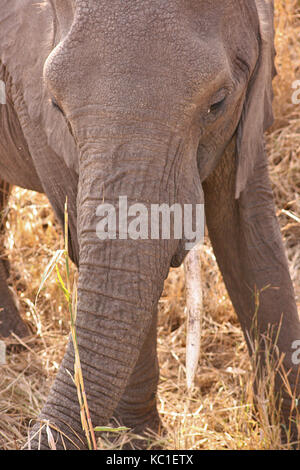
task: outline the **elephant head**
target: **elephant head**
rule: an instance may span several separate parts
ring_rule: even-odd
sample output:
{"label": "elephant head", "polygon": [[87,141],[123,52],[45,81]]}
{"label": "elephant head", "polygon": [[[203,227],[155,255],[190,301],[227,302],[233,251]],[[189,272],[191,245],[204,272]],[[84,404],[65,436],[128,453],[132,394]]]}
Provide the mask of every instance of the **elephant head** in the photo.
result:
{"label": "elephant head", "polygon": [[[52,0],[60,39],[44,64],[44,85],[58,113],[62,113],[75,142],[78,160],[73,166],[78,168],[77,223],[79,279],[78,292],[77,333],[87,395],[93,423],[104,426],[115,412],[126,424],[141,429],[158,423],[155,399],[158,371],[155,346],[156,308],[169,268],[181,264],[187,252],[184,237],[129,237],[117,226],[114,236],[98,238],[97,229],[101,204],[108,204],[115,208],[117,218],[122,217],[119,200],[126,197],[127,205],[139,204],[149,210],[154,205],[205,205],[208,227],[217,258],[234,305],[248,339],[254,310],[253,288],[261,289],[268,283],[280,288],[281,298],[276,290],[266,291],[259,310],[259,328],[263,333],[269,323],[277,325],[283,311],[287,313],[280,334],[279,346],[286,355],[286,363],[291,366],[291,337],[299,332],[299,323],[288,269],[275,216],[264,151],[263,132],[272,122],[272,78],[274,74],[273,19],[273,2],[262,0],[251,1],[151,0],[104,1],[100,0]],[[74,384],[65,369],[73,370],[73,350],[70,344],[41,416],[70,436],[72,429],[81,434],[80,420]],[[73,434],[72,441],[82,446]]]}

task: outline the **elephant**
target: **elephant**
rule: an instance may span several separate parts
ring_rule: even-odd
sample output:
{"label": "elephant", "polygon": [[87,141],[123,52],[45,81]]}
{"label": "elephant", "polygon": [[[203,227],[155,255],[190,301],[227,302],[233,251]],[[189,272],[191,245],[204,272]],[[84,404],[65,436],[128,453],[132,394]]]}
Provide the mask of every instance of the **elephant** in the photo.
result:
{"label": "elephant", "polygon": [[[275,370],[275,394],[280,403],[282,428],[296,444],[299,438],[297,428],[299,386],[298,381],[299,367],[293,357],[295,341],[300,339],[299,318],[286,255],[276,215],[263,133],[272,125],[273,79],[275,75],[274,2],[270,0],[113,0],[2,0],[0,16],[0,79],[5,85],[5,104],[0,104],[0,171],[2,194],[1,210],[5,211],[10,187],[14,185],[46,194],[62,226],[66,197],[68,201],[69,255],[78,268],[78,295],[76,329],[87,399],[92,422],[97,426],[106,425],[113,417],[142,435],[148,429],[159,430],[160,422],[156,401],[159,372],[156,348],[157,305],[169,270],[182,264],[188,252],[185,237],[127,238],[117,231],[116,237],[97,237],[98,208],[104,201],[116,207],[120,197],[127,197],[129,203],[139,203],[148,209],[154,204],[204,205],[206,225],[219,268],[244,334],[251,356],[256,343],[258,376],[264,373],[271,357],[280,358],[280,368]],[[86,447],[75,386],[68,371],[73,371],[74,350],[71,339],[39,419],[32,429],[30,449],[49,449],[46,430],[37,436],[40,422],[47,422],[60,432],[53,432],[57,448],[82,449]],[[7,268],[2,259],[0,293],[0,335],[6,338],[11,332],[25,336],[26,330],[6,286]]]}

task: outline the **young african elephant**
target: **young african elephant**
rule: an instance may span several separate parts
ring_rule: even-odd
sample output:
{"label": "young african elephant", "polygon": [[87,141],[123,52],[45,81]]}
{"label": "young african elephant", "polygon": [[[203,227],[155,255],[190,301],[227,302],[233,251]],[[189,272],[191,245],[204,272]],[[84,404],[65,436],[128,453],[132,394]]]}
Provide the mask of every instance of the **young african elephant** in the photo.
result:
{"label": "young african elephant", "polygon": [[[169,267],[180,265],[186,254],[184,239],[131,239],[120,236],[100,240],[96,232],[98,206],[105,200],[116,207],[120,196],[126,196],[129,203],[154,204],[205,204],[207,226],[217,260],[251,352],[254,338],[260,338],[262,368],[267,344],[266,336],[273,333],[274,351],[284,355],[283,366],[289,373],[290,386],[299,397],[298,368],[293,359],[293,343],[300,338],[299,319],[278,223],[276,219],[264,148],[263,132],[272,122],[272,81],[274,70],[273,2],[269,0],[66,0],[1,0],[0,21],[0,77],[6,87],[6,104],[0,105],[0,176],[4,182],[45,193],[62,223],[66,196],[68,200],[71,257],[79,267],[77,332],[86,390],[93,424],[106,425],[112,416],[118,417],[124,424],[141,432],[148,428],[157,429],[159,421],[155,399],[158,376],[156,349],[156,315],[158,302]],[[84,448],[76,391],[68,370],[73,371],[73,349],[70,343],[41,416],[63,431],[67,448]],[[11,330],[21,335],[27,333],[6,288],[4,267],[1,266],[0,302],[2,307],[0,333],[6,337]],[[291,428],[292,439],[297,439],[295,402],[282,387],[279,372],[275,383],[282,396],[282,423]],[[40,448],[48,448],[47,439],[43,433]],[[37,448],[39,444],[36,436],[31,443],[31,448]],[[254,300],[260,291],[258,311]],[[57,448],[63,447],[62,440],[58,437]]]}

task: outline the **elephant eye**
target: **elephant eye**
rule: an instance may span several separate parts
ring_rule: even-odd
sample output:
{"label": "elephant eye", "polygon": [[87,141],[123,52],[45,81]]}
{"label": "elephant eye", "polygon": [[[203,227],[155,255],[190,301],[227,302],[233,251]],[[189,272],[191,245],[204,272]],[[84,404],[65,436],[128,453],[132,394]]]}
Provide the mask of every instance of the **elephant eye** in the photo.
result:
{"label": "elephant eye", "polygon": [[208,114],[213,113],[215,113],[222,109],[223,106],[226,100],[226,97],[223,97],[223,98],[213,103],[208,110]]}
{"label": "elephant eye", "polygon": [[59,106],[55,99],[53,98],[51,98],[51,102],[54,108],[55,108],[60,112],[63,114],[64,114],[62,110]]}

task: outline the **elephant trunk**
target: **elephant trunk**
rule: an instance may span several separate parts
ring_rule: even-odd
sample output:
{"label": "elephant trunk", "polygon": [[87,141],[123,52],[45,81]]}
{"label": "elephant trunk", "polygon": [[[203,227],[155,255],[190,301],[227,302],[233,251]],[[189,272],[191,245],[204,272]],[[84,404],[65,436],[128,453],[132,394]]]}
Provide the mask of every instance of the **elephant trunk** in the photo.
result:
{"label": "elephant trunk", "polygon": [[[77,338],[87,397],[93,425],[107,425],[123,394],[139,358],[139,354],[147,345],[149,331],[154,331],[154,320],[160,295],[173,257],[178,258],[179,238],[175,237],[171,226],[170,237],[160,237],[162,227],[155,224],[150,216],[153,205],[164,204],[169,207],[179,199],[176,160],[180,158],[180,143],[177,138],[156,139],[140,141],[140,137],[131,136],[126,142],[109,144],[97,142],[97,147],[91,140],[81,148],[79,190],[77,204],[79,251],[78,301],[76,322]],[[77,446],[83,446],[68,427],[66,423],[78,424],[74,430],[78,435],[82,435],[79,410],[74,383],[66,370],[73,372],[74,356],[72,344],[70,342],[66,354],[41,416],[43,420],[49,420],[74,440]],[[147,399],[147,381],[152,383],[156,381],[144,364],[136,368],[134,379],[145,398],[145,404],[141,399],[137,419],[145,420],[145,415],[149,413]],[[169,152],[173,151],[172,159]]]}

